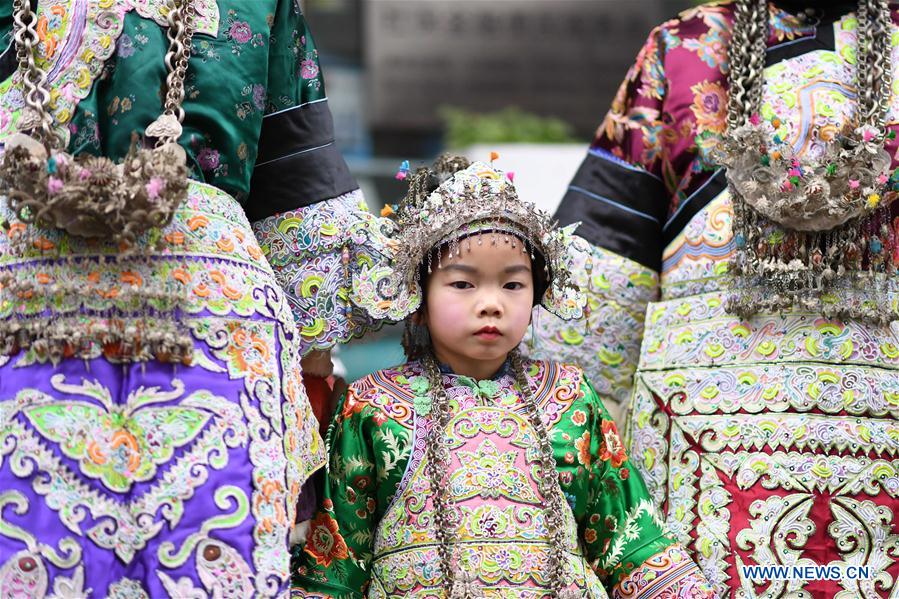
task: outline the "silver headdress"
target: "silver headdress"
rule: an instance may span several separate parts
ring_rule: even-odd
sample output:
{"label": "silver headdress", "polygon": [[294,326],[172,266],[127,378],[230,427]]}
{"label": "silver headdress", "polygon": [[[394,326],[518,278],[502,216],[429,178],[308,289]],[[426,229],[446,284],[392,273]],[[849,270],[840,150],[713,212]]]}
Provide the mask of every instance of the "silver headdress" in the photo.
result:
{"label": "silver headdress", "polygon": [[421,304],[422,294],[420,275],[423,265],[430,270],[432,260],[440,261],[440,253],[431,252],[436,248],[446,248],[449,255],[458,254],[462,240],[480,233],[492,233],[510,243],[518,238],[523,251],[543,261],[546,289],[539,303],[549,311],[564,319],[580,318],[586,299],[570,278],[569,265],[573,231],[576,225],[560,229],[546,213],[519,199],[510,176],[483,162],[470,163],[465,158],[442,156],[431,169],[421,168],[411,175],[409,192],[397,210],[392,235],[392,254],[385,263],[364,267],[354,279],[355,302],[375,317],[398,321],[415,312]]}

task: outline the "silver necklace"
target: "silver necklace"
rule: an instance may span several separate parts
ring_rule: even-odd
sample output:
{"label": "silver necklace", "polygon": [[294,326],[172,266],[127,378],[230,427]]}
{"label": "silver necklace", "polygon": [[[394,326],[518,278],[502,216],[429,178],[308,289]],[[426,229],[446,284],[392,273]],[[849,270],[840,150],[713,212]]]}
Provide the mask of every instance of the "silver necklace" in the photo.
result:
{"label": "silver necklace", "polygon": [[798,308],[837,318],[859,318],[880,323],[896,317],[883,305],[828,301],[835,287],[855,277],[862,287],[871,288],[870,277],[875,273],[892,274],[895,269],[892,258],[893,235],[889,229],[889,203],[896,194],[891,188],[890,157],[884,148],[892,85],[891,45],[892,19],[886,0],[860,0],[858,10],[857,82],[858,94],[857,124],[852,132],[829,145],[822,156],[798,156],[790,144],[777,137],[774,127],[760,118],[769,15],[766,0],[736,0],[733,37],[729,46],[729,91],[727,133],[716,152],[716,159],[727,168],[727,178],[733,200],[736,255],[732,268],[733,286],[726,309],[746,319],[759,311],[780,311]]}

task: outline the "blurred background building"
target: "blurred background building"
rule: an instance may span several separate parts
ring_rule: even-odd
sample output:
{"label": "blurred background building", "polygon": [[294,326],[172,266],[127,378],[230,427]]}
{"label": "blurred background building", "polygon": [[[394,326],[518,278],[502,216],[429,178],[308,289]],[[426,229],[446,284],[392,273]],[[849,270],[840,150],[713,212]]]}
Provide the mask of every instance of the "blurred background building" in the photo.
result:
{"label": "blurred background building", "polygon": [[[330,104],[335,120],[337,141],[374,211],[403,197],[404,185],[393,178],[402,159],[411,161],[412,166],[429,161],[444,150],[455,150],[485,160],[491,150],[500,152],[498,167],[516,172],[516,184],[521,196],[553,212],[619,85],[651,29],[694,3],[689,0],[301,0],[319,49]],[[397,327],[388,327],[384,332],[343,348],[340,356],[348,380],[401,361]]]}

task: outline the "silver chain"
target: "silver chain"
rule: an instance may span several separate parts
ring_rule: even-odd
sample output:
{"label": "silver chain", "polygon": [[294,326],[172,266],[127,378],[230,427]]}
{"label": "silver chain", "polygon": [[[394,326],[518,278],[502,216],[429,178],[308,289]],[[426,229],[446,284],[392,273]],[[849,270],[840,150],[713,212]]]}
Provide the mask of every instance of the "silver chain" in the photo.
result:
{"label": "silver chain", "polygon": [[565,510],[570,509],[565,500],[561,489],[554,451],[547,428],[542,418],[542,413],[531,391],[520,352],[516,349],[510,355],[511,367],[519,390],[525,401],[525,406],[531,426],[535,433],[540,451],[541,471],[538,480],[540,491],[547,505],[544,511],[544,520],[547,528],[549,547],[549,567],[548,586],[557,598],[562,592],[565,585],[566,541]]}
{"label": "silver chain", "polygon": [[[473,597],[469,585],[456,586],[458,581],[453,564],[451,532],[459,527],[457,513],[449,507],[447,495],[450,457],[446,430],[452,417],[449,402],[438,365],[432,354],[428,353],[422,359],[431,390],[432,408],[432,428],[428,436],[426,472],[431,486],[434,511],[434,530],[437,541],[437,549],[448,597]],[[521,394],[530,424],[535,433],[540,452],[540,475],[538,481],[539,490],[545,501],[544,520],[548,533],[549,553],[547,579],[553,597],[567,596],[565,578],[566,535],[564,513],[567,508],[560,485],[554,451],[539,408],[532,394],[520,353],[515,349],[510,355],[510,362],[515,380]]]}
{"label": "silver chain", "polygon": [[[749,118],[761,109],[769,16],[766,0],[737,0],[734,5],[734,23],[731,41],[728,48],[729,78],[729,93],[727,119],[728,128],[732,131],[746,123]],[[884,0],[860,0],[857,12],[858,27],[857,64],[856,80],[858,97],[858,125],[873,125],[881,136],[885,134],[887,117],[890,107],[892,84],[891,53],[892,21],[888,2]]]}
{"label": "silver chain", "polygon": [[46,143],[52,139],[52,119],[46,108],[50,100],[50,94],[46,82],[46,72],[38,66],[34,58],[34,53],[40,42],[36,31],[37,17],[31,8],[30,0],[14,0],[14,39],[19,70],[22,74],[26,107],[21,117],[20,128],[26,127],[34,130],[35,136]]}
{"label": "silver chain", "polygon": [[195,24],[195,15],[192,0],[172,0],[167,17],[168,24],[167,35],[169,42],[169,48],[165,58],[165,63],[168,71],[167,80],[167,92],[164,107],[164,114],[175,115],[180,123],[184,120],[184,111],[182,105],[185,93],[184,86],[188,64],[192,49],[192,40]]}
{"label": "silver chain", "polygon": [[[35,137],[44,143],[54,147],[62,142],[53,132],[53,120],[49,110],[50,92],[46,72],[37,64],[35,53],[39,40],[36,30],[37,16],[31,8],[30,0],[14,0],[14,33],[19,70],[22,74],[26,107],[19,124],[19,131],[32,130]],[[195,13],[192,0],[169,0],[167,10],[169,48],[165,58],[167,70],[167,90],[163,114],[175,118],[179,124],[183,119],[184,82],[191,52]],[[169,139],[159,139],[158,145],[176,140]]]}

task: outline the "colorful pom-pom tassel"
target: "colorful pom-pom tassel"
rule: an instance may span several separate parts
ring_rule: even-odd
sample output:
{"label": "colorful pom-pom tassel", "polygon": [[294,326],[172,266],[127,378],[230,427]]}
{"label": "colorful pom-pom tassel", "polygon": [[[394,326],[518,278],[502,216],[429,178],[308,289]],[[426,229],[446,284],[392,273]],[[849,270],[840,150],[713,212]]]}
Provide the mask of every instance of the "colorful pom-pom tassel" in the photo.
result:
{"label": "colorful pom-pom tassel", "polygon": [[401,164],[399,169],[394,178],[401,181],[406,179],[408,175],[410,168],[410,164],[408,160],[404,160]]}

